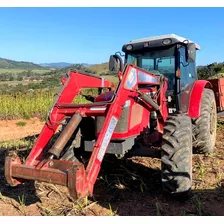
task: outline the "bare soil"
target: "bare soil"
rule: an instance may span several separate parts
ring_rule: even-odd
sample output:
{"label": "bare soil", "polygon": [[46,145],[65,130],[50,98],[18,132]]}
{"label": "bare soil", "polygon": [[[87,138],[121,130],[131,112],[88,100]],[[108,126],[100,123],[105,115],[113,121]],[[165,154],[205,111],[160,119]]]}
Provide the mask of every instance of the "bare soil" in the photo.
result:
{"label": "bare soil", "polygon": [[[24,138],[30,135],[34,135],[39,134],[44,124],[44,122],[42,122],[37,118],[32,118],[28,120],[21,119],[15,120],[0,120],[0,125],[1,129],[0,134],[0,142],[4,141],[15,140],[19,139]],[[19,125],[22,121],[25,125],[26,126],[19,126]]]}
{"label": "bare soil", "polygon": [[[106,157],[96,183],[93,197],[73,202],[69,195],[66,188],[50,184],[34,182],[28,182],[22,185],[15,187],[10,187],[6,182],[4,176],[4,156],[8,148],[1,146],[0,149],[0,215],[5,216],[22,216],[26,215],[33,216],[54,215],[87,216],[106,216],[110,215],[129,216],[154,216],[158,215],[183,216],[189,215],[202,216],[224,216],[224,142],[223,138],[224,128],[222,121],[218,128],[217,138],[215,152],[209,155],[193,155],[193,186],[192,197],[186,201],[179,201],[170,197],[163,193],[162,189],[160,173],[160,160],[141,157],[136,157],[126,160],[111,158]],[[20,121],[0,121],[1,128],[0,135],[0,141],[12,140],[24,138],[32,140],[32,136],[39,133],[44,123],[36,119],[27,120],[27,125],[20,127],[15,124]]]}

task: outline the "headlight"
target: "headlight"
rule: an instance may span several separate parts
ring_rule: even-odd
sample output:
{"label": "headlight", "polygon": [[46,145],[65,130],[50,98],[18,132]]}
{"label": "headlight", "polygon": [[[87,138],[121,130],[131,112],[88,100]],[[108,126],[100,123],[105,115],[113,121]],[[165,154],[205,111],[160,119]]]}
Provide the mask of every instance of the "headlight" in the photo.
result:
{"label": "headlight", "polygon": [[162,42],[163,45],[168,45],[172,43],[172,40],[168,38],[169,39],[164,39]]}
{"label": "headlight", "polygon": [[130,44],[126,46],[126,50],[132,50],[133,46]]}
{"label": "headlight", "polygon": [[137,81],[137,72],[135,68],[132,68],[129,73],[127,78],[126,79],[125,88],[130,89],[131,89],[136,85]]}

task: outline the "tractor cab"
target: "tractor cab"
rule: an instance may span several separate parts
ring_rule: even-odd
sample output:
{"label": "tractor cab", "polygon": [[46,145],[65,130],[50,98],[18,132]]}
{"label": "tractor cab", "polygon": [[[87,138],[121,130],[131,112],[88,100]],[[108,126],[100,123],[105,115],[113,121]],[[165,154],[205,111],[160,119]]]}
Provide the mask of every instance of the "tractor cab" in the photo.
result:
{"label": "tractor cab", "polygon": [[200,50],[200,46],[188,39],[174,34],[167,34],[169,35],[156,36],[134,40],[133,40],[128,43],[123,45],[122,50],[125,53],[124,58],[124,66],[122,60],[118,53],[110,57],[110,61],[109,66],[111,71],[122,71],[126,64],[132,64],[158,76],[162,75],[166,77],[168,81],[168,86],[167,95],[172,97],[173,103],[176,105],[172,107],[178,107],[179,101],[177,96],[183,92],[187,85],[191,84],[197,80],[196,63],[196,50]]}

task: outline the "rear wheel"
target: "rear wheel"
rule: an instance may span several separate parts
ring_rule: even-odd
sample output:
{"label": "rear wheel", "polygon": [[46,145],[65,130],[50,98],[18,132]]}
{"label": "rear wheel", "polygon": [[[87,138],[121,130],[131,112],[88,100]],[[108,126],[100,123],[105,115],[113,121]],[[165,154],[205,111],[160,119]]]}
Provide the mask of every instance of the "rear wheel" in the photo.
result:
{"label": "rear wheel", "polygon": [[192,121],[193,123],[193,152],[202,154],[209,153],[213,152],[215,144],[216,138],[216,130],[217,120],[216,103],[214,93],[211,89],[207,89],[205,88],[203,93],[201,105],[201,110],[200,117]]}
{"label": "rear wheel", "polygon": [[183,199],[188,198],[189,194],[191,190],[192,182],[192,125],[191,120],[188,116],[182,115],[172,115],[167,118],[164,130],[162,145],[161,157],[162,179],[163,190],[173,196]]}

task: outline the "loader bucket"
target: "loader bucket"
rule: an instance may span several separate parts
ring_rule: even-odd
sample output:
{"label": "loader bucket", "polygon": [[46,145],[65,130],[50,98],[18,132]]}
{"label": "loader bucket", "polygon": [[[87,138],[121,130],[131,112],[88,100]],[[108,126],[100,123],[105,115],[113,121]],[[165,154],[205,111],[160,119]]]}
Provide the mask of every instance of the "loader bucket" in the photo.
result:
{"label": "loader bucket", "polygon": [[14,154],[11,153],[6,156],[5,163],[5,177],[7,181],[11,186],[15,186],[22,183],[22,179],[37,181],[44,182],[61,185],[68,187],[69,192],[71,196],[75,199],[81,198],[87,196],[88,192],[86,184],[87,184],[84,167],[82,163],[71,162],[67,161],[54,160],[52,159],[48,160],[44,160],[37,166],[27,166],[22,164],[18,157]]}

